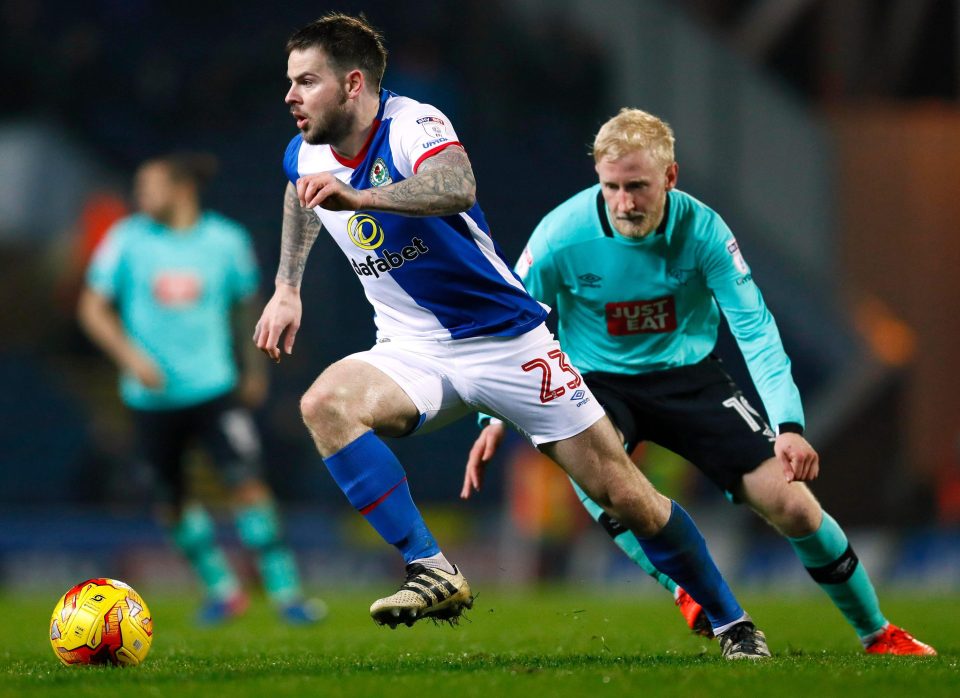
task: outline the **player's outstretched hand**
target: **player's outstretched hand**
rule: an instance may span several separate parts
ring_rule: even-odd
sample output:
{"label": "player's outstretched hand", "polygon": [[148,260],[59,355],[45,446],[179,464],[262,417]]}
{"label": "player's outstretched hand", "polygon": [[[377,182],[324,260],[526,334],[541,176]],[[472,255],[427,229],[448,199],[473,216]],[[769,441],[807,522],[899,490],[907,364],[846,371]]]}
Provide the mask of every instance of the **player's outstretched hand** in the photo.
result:
{"label": "player's outstretched hand", "polygon": [[283,352],[288,355],[292,354],[296,334],[300,326],[302,310],[299,288],[278,282],[274,294],[268,302],[255,328],[253,339],[254,344],[275,362],[279,362],[281,357],[280,340],[283,335]]}
{"label": "player's outstretched hand", "polygon": [[481,432],[471,449],[467,461],[463,485],[460,495],[461,499],[468,499],[474,491],[480,491],[484,477],[487,462],[493,457],[504,437],[505,431],[504,424],[498,420],[492,420]]}
{"label": "player's outstretched hand", "polygon": [[302,207],[311,209],[317,206],[333,211],[355,211],[362,208],[361,201],[362,194],[358,191],[329,173],[324,172],[300,177],[296,183],[297,195]]}
{"label": "player's outstretched hand", "polygon": [[804,437],[797,433],[787,432],[779,435],[776,440],[774,446],[775,453],[782,465],[785,478],[788,482],[797,481],[811,481],[817,477],[819,472],[819,457],[817,453]]}

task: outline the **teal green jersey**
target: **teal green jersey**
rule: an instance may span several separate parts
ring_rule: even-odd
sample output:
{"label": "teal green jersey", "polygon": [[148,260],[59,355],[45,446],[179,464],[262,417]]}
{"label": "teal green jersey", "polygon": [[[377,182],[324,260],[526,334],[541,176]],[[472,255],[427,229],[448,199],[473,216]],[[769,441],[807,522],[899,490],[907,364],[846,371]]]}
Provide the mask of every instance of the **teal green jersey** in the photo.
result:
{"label": "teal green jersey", "polygon": [[172,230],[141,214],[118,221],[98,248],[86,276],[89,287],[113,300],[129,338],[158,364],[166,383],[161,389],[151,390],[129,375],[121,375],[121,394],[125,404],[138,409],[168,409],[189,406],[232,390],[237,380],[230,309],[236,302],[254,293],[260,280],[249,236],[242,226],[218,214],[205,211],[190,230]]}
{"label": "teal green jersey", "polygon": [[774,319],[767,308],[730,229],[716,212],[686,193],[675,190],[668,192],[663,222],[655,232],[640,240],[618,235],[611,222],[598,184],[570,198],[543,218],[532,235],[515,268],[533,297],[557,310],[560,342],[575,366],[584,372],[599,371],[628,374],[648,373],[692,364],[704,359],[716,345],[721,310],[727,320],[773,425],[788,423],[804,424],[802,405]]}

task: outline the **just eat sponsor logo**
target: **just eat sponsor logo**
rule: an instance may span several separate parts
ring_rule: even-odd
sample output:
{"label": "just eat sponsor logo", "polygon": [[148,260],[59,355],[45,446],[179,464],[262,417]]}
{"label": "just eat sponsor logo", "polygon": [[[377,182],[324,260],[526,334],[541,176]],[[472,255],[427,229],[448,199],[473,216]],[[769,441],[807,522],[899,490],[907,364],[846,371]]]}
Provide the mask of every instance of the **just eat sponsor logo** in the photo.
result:
{"label": "just eat sponsor logo", "polygon": [[161,306],[183,306],[195,304],[202,294],[202,281],[197,273],[187,271],[163,271],[154,278],[152,286],[152,292],[155,299]]}
{"label": "just eat sponsor logo", "polygon": [[605,307],[608,333],[615,336],[648,333],[662,333],[674,331],[677,326],[674,296],[669,296],[657,299],[608,303]]}

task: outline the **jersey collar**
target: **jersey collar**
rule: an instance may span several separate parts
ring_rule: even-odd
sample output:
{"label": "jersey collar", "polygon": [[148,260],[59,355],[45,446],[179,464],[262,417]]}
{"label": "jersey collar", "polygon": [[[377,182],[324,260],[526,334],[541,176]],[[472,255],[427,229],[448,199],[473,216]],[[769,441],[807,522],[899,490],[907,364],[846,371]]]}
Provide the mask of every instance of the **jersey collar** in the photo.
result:
{"label": "jersey collar", "polygon": [[373,122],[367,138],[363,146],[359,152],[354,158],[350,159],[345,158],[339,155],[331,146],[330,151],[336,161],[342,165],[351,169],[356,169],[365,159],[371,144],[379,129],[383,116],[387,99],[391,96],[391,93],[381,87],[379,106],[377,114]]}

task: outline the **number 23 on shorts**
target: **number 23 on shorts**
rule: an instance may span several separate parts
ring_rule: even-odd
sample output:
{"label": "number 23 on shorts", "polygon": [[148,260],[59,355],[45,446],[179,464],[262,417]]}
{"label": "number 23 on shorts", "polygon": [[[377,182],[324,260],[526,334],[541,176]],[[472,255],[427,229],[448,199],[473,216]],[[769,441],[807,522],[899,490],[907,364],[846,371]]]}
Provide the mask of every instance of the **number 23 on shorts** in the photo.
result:
{"label": "number 23 on shorts", "polygon": [[[565,394],[567,388],[572,390],[581,385],[582,379],[578,372],[568,363],[566,355],[560,349],[555,349],[548,352],[547,359],[540,357],[535,358],[524,363],[521,367],[526,373],[539,369],[542,373],[540,397],[541,403],[547,403]],[[574,378],[552,389],[552,382],[553,370],[548,359],[553,359],[563,373],[569,374]]]}

